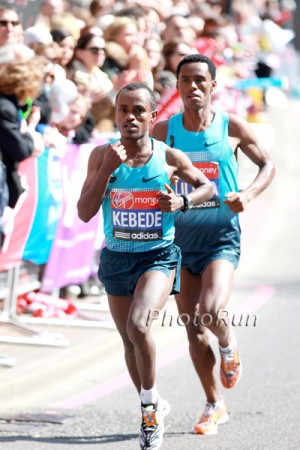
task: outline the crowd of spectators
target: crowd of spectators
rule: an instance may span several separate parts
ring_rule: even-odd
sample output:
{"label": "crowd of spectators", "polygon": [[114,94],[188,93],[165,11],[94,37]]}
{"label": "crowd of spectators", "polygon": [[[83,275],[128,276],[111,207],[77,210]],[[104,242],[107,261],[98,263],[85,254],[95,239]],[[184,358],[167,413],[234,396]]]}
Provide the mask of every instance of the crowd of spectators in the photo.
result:
{"label": "crowd of spectators", "polygon": [[[176,66],[185,55],[199,52],[209,56],[217,64],[219,86],[214,99],[231,112],[247,113],[248,102],[242,102],[244,108],[239,108],[233,88],[236,79],[248,79],[272,76],[278,69],[282,53],[293,37],[291,22],[296,5],[294,1],[232,0],[229,12],[226,1],[218,0],[138,0],[44,0],[34,23],[26,28],[12,2],[2,3],[0,9],[0,158],[6,167],[9,194],[0,186],[0,218],[6,202],[13,208],[22,190],[17,175],[18,163],[29,156],[39,156],[48,145],[63,146],[67,141],[81,144],[98,135],[116,131],[114,119],[114,104],[116,92],[129,82],[138,81],[146,82],[155,92],[158,108],[162,109],[176,90]],[[179,112],[181,102],[175,101],[168,114]],[[0,185],[4,180],[2,163],[0,167]]]}

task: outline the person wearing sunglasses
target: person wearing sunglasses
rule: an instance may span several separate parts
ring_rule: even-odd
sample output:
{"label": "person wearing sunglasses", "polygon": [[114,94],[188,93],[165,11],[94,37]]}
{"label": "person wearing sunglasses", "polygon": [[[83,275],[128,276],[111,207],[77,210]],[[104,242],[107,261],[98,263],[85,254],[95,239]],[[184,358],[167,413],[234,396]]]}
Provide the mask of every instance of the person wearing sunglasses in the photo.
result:
{"label": "person wearing sunglasses", "polygon": [[113,103],[112,98],[113,88],[113,84],[106,73],[101,70],[106,57],[105,40],[100,36],[88,32],[79,37],[75,50],[73,59],[71,63],[71,68],[68,73],[68,77],[73,80],[76,84],[80,93],[88,97],[92,103],[92,107],[91,111],[95,122],[95,127],[100,131],[113,131]]}
{"label": "person wearing sunglasses", "polygon": [[0,5],[0,47],[1,47],[7,44],[12,44],[20,42],[20,35],[22,32],[22,26],[19,19],[17,11],[12,7],[8,5]]}

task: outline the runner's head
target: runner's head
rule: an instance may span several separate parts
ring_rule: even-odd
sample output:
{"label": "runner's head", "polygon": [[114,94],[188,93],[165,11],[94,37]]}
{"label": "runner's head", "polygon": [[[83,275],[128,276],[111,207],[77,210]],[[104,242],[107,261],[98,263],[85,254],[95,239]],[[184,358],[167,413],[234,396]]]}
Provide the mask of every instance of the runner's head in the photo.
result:
{"label": "runner's head", "polygon": [[156,106],[156,100],[153,92],[145,83],[131,83],[122,88],[117,95],[116,99],[115,116],[117,126],[123,138],[127,138],[136,141],[149,134],[150,125],[155,119],[157,115]]}
{"label": "runner's head", "polygon": [[178,65],[177,72],[177,82],[176,86],[183,102],[185,111],[189,110],[198,111],[205,108],[210,107],[212,95],[217,85],[216,79],[216,68],[213,62],[206,56],[199,54],[192,54],[194,55],[189,55],[182,59]]}
{"label": "runner's head", "polygon": [[116,104],[117,104],[119,96],[124,93],[138,90],[143,89],[147,91],[148,91],[150,100],[151,110],[151,111],[155,111],[156,107],[156,98],[154,93],[149,86],[145,83],[139,82],[135,82],[137,83],[131,83],[123,87],[118,93],[116,97]]}
{"label": "runner's head", "polygon": [[198,63],[202,63],[207,64],[208,70],[211,76],[211,79],[214,80],[216,79],[216,67],[212,60],[206,56],[201,54],[191,54],[193,55],[188,55],[181,60],[178,65],[177,68],[176,74],[178,80],[181,69],[185,64]]}

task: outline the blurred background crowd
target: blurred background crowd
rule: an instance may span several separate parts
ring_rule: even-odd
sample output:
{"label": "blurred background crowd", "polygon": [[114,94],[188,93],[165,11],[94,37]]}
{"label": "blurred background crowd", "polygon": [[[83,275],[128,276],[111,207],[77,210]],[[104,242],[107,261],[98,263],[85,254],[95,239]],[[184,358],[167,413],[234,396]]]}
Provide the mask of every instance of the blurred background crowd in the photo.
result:
{"label": "blurred background crowd", "polygon": [[[176,90],[176,66],[184,56],[198,52],[208,56],[216,63],[218,87],[213,98],[216,105],[254,121],[263,120],[263,112],[266,105],[266,87],[274,87],[272,98],[282,98],[276,88],[298,96],[300,82],[297,41],[295,22],[300,12],[300,2],[292,0],[163,0],[142,0],[138,1],[124,0],[27,0],[23,2],[9,1],[0,3],[0,162],[0,223],[2,250],[0,254],[0,271],[7,271],[23,259],[39,265],[39,276],[42,281],[55,246],[60,220],[68,231],[74,225],[76,201],[85,174],[87,157],[95,143],[102,142],[117,134],[114,118],[114,102],[117,91],[130,82],[141,81],[147,83],[154,91],[157,99],[158,121],[180,111],[182,105]],[[31,189],[38,190],[27,228],[22,239],[22,248],[10,258],[11,247],[17,228],[19,213],[23,216]],[[54,287],[64,290],[67,285],[88,279],[92,273],[81,269],[81,275],[60,282],[54,281],[48,291]],[[81,164],[82,178],[74,177],[73,191],[69,195],[63,168],[69,164],[69,181]],[[94,248],[89,257],[101,248],[103,238],[98,233],[101,223],[97,222],[91,244]],[[60,266],[59,271],[64,272],[63,260],[73,241],[69,238],[69,244],[65,246],[55,261]],[[29,159],[35,167],[35,176],[39,181],[33,186],[31,172],[23,163]],[[71,168],[67,159],[73,163],[75,158],[79,160],[77,169]],[[44,223],[38,206],[39,201],[45,211]],[[42,232],[39,243],[32,238]],[[51,190],[53,203],[46,203]],[[39,213],[39,228],[33,226]],[[41,184],[46,178],[48,189]],[[64,210],[63,201],[68,203]]]}

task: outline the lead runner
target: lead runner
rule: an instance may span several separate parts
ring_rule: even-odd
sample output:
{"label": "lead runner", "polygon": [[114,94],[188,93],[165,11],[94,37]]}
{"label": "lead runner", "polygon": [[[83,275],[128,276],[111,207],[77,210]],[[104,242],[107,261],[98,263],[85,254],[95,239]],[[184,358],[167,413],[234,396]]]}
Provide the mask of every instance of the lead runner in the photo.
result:
{"label": "lead runner", "polygon": [[[99,210],[102,205],[106,246],[101,253],[99,271],[99,277],[105,287],[112,316],[123,341],[128,371],[141,399],[142,420],[139,439],[141,449],[155,450],[160,448],[163,440],[164,426],[164,418],[170,410],[170,404],[159,396],[156,383],[155,344],[151,335],[151,321],[148,316],[150,310],[162,310],[170,293],[178,293],[181,256],[179,248],[173,244],[174,236],[174,212],[179,210],[183,213],[194,205],[198,205],[208,200],[213,195],[213,185],[190,161],[185,154],[149,137],[149,129],[157,114],[154,94],[148,86],[142,83],[133,83],[122,88],[116,98],[116,122],[121,135],[120,140],[111,141],[105,146],[96,147],[90,155],[87,174],[78,203],[78,215],[84,222],[88,222]],[[184,195],[177,196],[172,190],[170,180],[174,174],[195,188],[188,198]]]}

